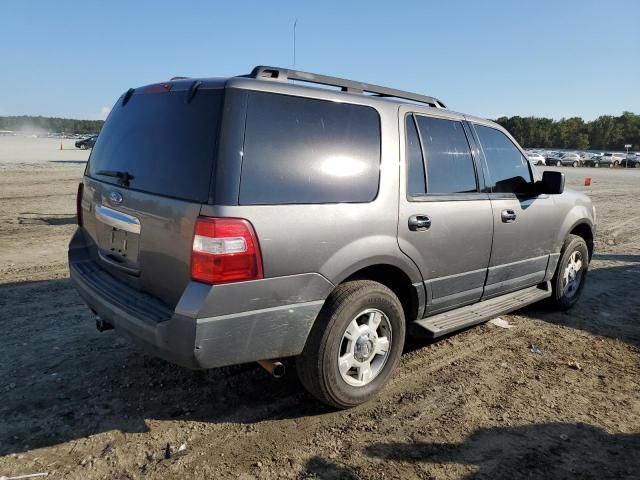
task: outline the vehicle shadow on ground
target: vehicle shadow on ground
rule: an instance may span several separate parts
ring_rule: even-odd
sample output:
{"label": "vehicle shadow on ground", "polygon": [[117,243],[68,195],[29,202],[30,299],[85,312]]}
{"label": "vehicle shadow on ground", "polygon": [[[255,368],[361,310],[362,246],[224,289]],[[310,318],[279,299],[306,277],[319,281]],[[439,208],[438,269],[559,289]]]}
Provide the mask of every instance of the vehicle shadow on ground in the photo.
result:
{"label": "vehicle shadow on ground", "polygon": [[[640,434],[609,434],[603,430],[586,424],[551,423],[546,424],[512,427],[496,427],[477,430],[461,443],[380,443],[371,445],[364,450],[367,455],[374,458],[412,463],[448,463],[468,465],[474,467],[474,472],[467,475],[465,479],[562,478],[640,478],[640,456],[636,454],[640,449]],[[320,463],[316,460],[314,465],[306,465],[311,469]],[[323,470],[331,471],[329,466],[321,466]]]}
{"label": "vehicle shadow on ground", "polygon": [[38,213],[26,212],[17,217],[19,224],[28,225],[46,225],[55,226],[76,224],[78,222],[75,214],[71,215],[67,214],[44,214]]}
{"label": "vehicle shadow on ground", "polygon": [[[599,254],[594,257],[594,261],[620,262],[625,264],[618,266],[600,266],[589,270],[585,287],[577,304],[568,312],[558,312],[548,302],[544,301],[523,308],[512,313],[581,330],[594,334],[620,340],[633,346],[640,347],[640,296],[630,293],[640,280],[640,255],[608,254]],[[434,339],[427,338],[419,328],[412,331],[417,335],[408,337],[405,346],[405,353],[410,352],[459,334],[460,331]],[[477,327],[472,325],[469,330]]]}
{"label": "vehicle shadow on ground", "polygon": [[[548,322],[582,330],[594,334],[620,340],[640,348],[640,295],[635,295],[633,292],[640,279],[640,255],[608,254],[594,255],[595,268],[590,268],[580,300],[572,309],[566,312],[555,311],[547,303],[543,302],[522,309],[517,313]],[[610,265],[611,262],[620,262],[624,265]],[[608,262],[602,267],[599,262]]]}
{"label": "vehicle shadow on ground", "polygon": [[95,329],[94,317],[77,294],[68,279],[0,284],[0,336],[4,339],[0,354],[0,456],[64,443],[111,430],[133,433],[149,432],[147,420],[175,420],[214,423],[249,423],[330,413],[330,409],[313,400],[298,382],[293,362],[287,362],[287,375],[278,381],[254,363],[205,371],[192,371],[143,354],[140,349],[112,331],[100,333]]}

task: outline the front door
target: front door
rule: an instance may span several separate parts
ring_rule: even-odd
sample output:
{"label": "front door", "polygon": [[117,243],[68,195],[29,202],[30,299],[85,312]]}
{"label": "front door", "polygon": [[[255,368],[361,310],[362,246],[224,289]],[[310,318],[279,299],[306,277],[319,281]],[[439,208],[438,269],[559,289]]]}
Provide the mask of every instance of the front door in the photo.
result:
{"label": "front door", "polygon": [[484,294],[484,299],[540,283],[544,280],[553,246],[554,235],[549,232],[557,232],[556,218],[553,198],[548,195],[536,195],[533,186],[534,180],[530,165],[525,156],[512,140],[500,130],[484,125],[472,124],[483,158],[484,175],[490,192],[493,221],[493,242]]}
{"label": "front door", "polygon": [[401,148],[402,156],[398,235],[400,249],[413,260],[421,271],[427,293],[426,313],[430,314],[478,301],[482,296],[490,256],[493,226],[491,205],[488,194],[481,192],[476,164],[462,120],[453,114],[441,113],[427,115],[400,109]]}

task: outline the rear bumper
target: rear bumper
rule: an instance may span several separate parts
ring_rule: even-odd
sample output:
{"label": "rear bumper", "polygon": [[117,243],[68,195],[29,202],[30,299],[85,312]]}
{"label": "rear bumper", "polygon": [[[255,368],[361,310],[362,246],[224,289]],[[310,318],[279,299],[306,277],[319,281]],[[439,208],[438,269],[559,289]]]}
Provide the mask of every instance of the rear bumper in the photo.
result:
{"label": "rear bumper", "polygon": [[[116,331],[130,338],[150,354],[191,369],[203,369],[297,355],[302,352],[309,332],[332,286],[328,281],[326,287],[313,289],[317,299],[301,298],[307,301],[272,305],[274,300],[266,307],[200,318],[199,312],[212,312],[211,300],[219,297],[214,290],[219,287],[192,282],[186,289],[175,310],[171,310],[155,298],[132,288],[110,275],[91,259],[85,246],[82,229],[78,229],[69,246],[69,267],[72,283],[89,307],[99,316],[114,327]],[[225,297],[243,298],[239,289],[246,290],[245,304],[249,304],[255,286],[247,285],[253,281],[224,286],[221,290]],[[244,305],[237,305],[238,310],[244,310]],[[266,279],[261,282],[279,279]]]}

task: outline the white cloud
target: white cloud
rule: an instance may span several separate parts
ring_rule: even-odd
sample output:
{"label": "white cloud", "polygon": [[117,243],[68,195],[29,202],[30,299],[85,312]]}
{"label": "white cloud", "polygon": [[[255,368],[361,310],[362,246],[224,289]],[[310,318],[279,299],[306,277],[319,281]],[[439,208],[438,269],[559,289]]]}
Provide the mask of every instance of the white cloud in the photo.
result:
{"label": "white cloud", "polygon": [[87,118],[91,120],[105,120],[106,118],[110,112],[111,108],[107,106],[102,106],[98,111],[94,111],[88,114],[85,118]]}
{"label": "white cloud", "polygon": [[110,112],[111,108],[107,106],[103,106],[100,110],[99,119],[103,119],[102,120],[106,119],[106,118]]}

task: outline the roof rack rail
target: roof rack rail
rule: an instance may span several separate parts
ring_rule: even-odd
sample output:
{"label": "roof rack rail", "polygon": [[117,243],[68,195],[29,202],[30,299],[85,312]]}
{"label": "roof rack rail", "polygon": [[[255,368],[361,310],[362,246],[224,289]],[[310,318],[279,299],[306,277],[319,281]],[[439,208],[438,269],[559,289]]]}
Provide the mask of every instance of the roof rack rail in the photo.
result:
{"label": "roof rack rail", "polygon": [[189,79],[191,77],[181,76],[175,76],[171,78],[170,81],[174,81],[179,80]]}
{"label": "roof rack rail", "polygon": [[436,98],[419,94],[366,83],[329,76],[277,67],[267,66],[256,66],[247,77],[256,79],[286,82],[292,80],[331,86],[338,87],[344,92],[364,94],[366,92],[382,97],[389,97],[410,100],[419,103],[423,103],[433,107],[446,109],[445,104]]}

